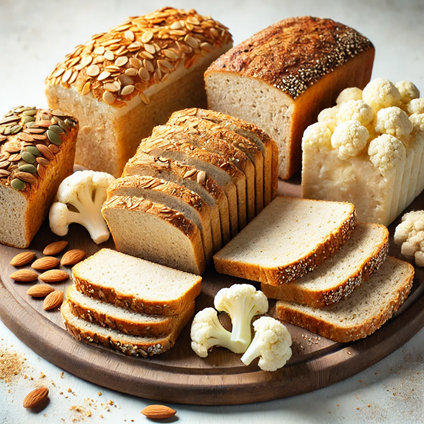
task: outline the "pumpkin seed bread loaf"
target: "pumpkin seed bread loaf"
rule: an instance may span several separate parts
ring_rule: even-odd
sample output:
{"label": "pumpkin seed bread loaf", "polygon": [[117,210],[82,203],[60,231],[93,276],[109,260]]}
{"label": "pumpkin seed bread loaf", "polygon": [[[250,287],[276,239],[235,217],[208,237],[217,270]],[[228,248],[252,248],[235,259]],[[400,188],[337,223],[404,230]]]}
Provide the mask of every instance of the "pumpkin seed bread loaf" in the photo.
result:
{"label": "pumpkin seed bread loaf", "polygon": [[24,248],[28,246],[46,217],[50,206],[53,201],[61,181],[73,172],[75,149],[78,131],[78,122],[73,116],[58,110],[42,109],[21,106],[11,109],[0,121],[0,243],[20,248]]}
{"label": "pumpkin seed bread loaf", "polygon": [[205,79],[209,108],[230,115],[241,118],[258,126],[268,133],[277,143],[279,150],[279,177],[287,179],[301,167],[301,138],[306,127],[314,122],[318,114],[323,108],[332,106],[337,96],[344,88],[353,86],[363,88],[370,79],[374,56],[374,47],[368,39],[353,29],[329,19],[309,17],[298,17],[281,21],[261,31],[221,56],[206,70]]}
{"label": "pumpkin seed bread loaf", "polygon": [[187,107],[206,106],[203,73],[210,63],[231,47],[232,39],[226,27],[209,17],[202,16],[193,10],[183,10],[166,7],[150,14],[137,17],[132,17],[107,32],[94,35],[88,42],[79,45],[58,64],[46,79],[46,95],[50,107],[68,110],[80,119],[81,128],[77,145],[76,162],[91,169],[108,172],[116,177],[120,175],[127,160],[134,154],[141,139],[149,136],[154,126],[165,122],[173,111]]}

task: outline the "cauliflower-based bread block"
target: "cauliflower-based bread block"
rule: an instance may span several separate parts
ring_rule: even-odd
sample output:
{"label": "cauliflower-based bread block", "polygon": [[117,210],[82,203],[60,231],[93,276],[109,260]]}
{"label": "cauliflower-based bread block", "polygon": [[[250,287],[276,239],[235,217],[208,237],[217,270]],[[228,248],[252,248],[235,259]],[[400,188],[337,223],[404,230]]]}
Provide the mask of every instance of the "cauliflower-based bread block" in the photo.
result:
{"label": "cauliflower-based bread block", "polygon": [[356,226],[356,215],[354,206],[350,203],[332,202],[283,197],[277,197],[246,227],[222,249],[213,257],[216,270],[221,273],[273,285],[279,285],[293,281],[313,270],[336,252],[350,237]]}
{"label": "cauliflower-based bread block", "polygon": [[337,96],[344,88],[352,86],[364,87],[370,80],[374,57],[374,47],[368,39],[353,29],[329,19],[309,17],[299,17],[281,21],[261,31],[219,57],[205,72],[205,82],[209,109],[215,110],[251,122],[264,130],[276,141],[279,151],[279,178],[287,179],[299,169],[301,164],[301,142],[303,132],[307,126],[313,123],[321,110],[334,104]]}

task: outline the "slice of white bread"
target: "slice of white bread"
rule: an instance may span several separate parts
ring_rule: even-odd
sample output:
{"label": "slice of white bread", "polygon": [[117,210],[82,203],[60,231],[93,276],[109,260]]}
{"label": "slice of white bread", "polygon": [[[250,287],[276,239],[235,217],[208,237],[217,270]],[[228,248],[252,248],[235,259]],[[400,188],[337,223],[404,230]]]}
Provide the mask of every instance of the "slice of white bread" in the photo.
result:
{"label": "slice of white bread", "polygon": [[268,298],[279,299],[318,308],[337,303],[352,294],[354,290],[370,277],[372,273],[379,268],[387,256],[389,231],[384,225],[359,222],[350,239],[332,256],[312,272],[293,282],[276,286],[262,283],[261,289]]}
{"label": "slice of white bread", "polygon": [[201,275],[206,267],[206,262],[200,229],[190,220],[176,210],[159,203],[137,197],[123,196],[114,196],[103,204],[102,211],[103,216],[106,221],[118,251],[187,272]]}
{"label": "slice of white bread", "polygon": [[109,303],[94,299],[84,294],[77,291],[75,285],[72,285],[67,288],[66,296],[68,303],[71,308],[74,315],[86,321],[90,322],[119,331],[125,334],[140,337],[165,337],[174,331],[174,328],[179,328],[182,320],[185,321],[187,316],[194,316],[195,301],[189,303],[182,313],[171,316],[147,315],[117,306]]}
{"label": "slice of white bread", "polygon": [[323,308],[318,309],[279,300],[276,304],[275,313],[280,320],[299,326],[322,336],[338,342],[349,342],[369,336],[379,328],[393,315],[406,299],[412,287],[414,274],[414,267],[408,263],[388,256],[380,269],[372,275],[368,281],[355,290],[353,294],[345,300],[336,304]]}
{"label": "slice of white bread", "polygon": [[78,291],[96,299],[101,300],[142,313],[168,316],[177,314],[186,309],[191,302],[200,294],[202,278],[198,276],[127,255],[110,249],[101,249],[100,251],[74,266],[72,270],[75,284]]}
{"label": "slice of white bread", "polygon": [[350,237],[356,226],[356,213],[353,205],[349,203],[333,202],[284,197],[277,197],[244,229],[220,251],[214,255],[214,262],[216,270],[221,273],[274,285],[278,285],[289,282],[301,277],[314,269],[335,253]]}
{"label": "slice of white bread", "polygon": [[172,347],[181,331],[191,317],[190,311],[183,311],[179,322],[166,336],[160,337],[140,337],[123,334],[119,331],[103,327],[94,323],[90,323],[76,316],[72,313],[72,309],[67,301],[62,304],[61,311],[65,326],[67,330],[75,339],[90,344],[101,345],[130,356],[141,357],[146,357],[164,353]]}

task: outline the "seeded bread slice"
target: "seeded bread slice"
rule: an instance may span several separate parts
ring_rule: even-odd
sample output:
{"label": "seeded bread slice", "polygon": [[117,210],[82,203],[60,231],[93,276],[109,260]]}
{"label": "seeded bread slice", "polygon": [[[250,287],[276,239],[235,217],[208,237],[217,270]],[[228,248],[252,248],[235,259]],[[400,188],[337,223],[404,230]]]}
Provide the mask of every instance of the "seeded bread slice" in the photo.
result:
{"label": "seeded bread slice", "polygon": [[179,327],[182,320],[186,320],[186,315],[193,316],[195,305],[194,301],[187,305],[186,309],[181,314],[170,316],[147,315],[117,306],[109,303],[94,299],[84,294],[77,291],[75,285],[72,285],[67,288],[66,297],[69,305],[74,315],[86,321],[90,322],[119,331],[125,334],[140,337],[164,337],[173,332],[175,327]]}
{"label": "seeded bread slice", "polygon": [[177,314],[186,309],[195,299],[200,294],[202,277],[184,272],[108,249],[101,249],[100,251],[74,266],[72,270],[75,284],[78,291],[92,298],[100,300],[142,313],[168,316]]}
{"label": "seeded bread slice", "polygon": [[146,176],[132,176],[116,179],[108,188],[107,201],[114,196],[126,196],[143,198],[150,201],[159,203],[176,210],[181,213],[195,224],[200,229],[201,233],[205,257],[208,264],[211,264],[213,253],[213,248],[210,213],[209,207],[200,196],[186,188],[177,184],[152,177]]}
{"label": "seeded bread slice", "polygon": [[139,337],[124,334],[116,330],[103,327],[97,324],[88,322],[79,317],[75,316],[72,312],[72,308],[68,302],[64,302],[61,308],[61,312],[66,329],[75,339],[89,344],[100,345],[109,348],[126,355],[138,357],[146,357],[164,353],[172,347],[181,331],[192,316],[187,312],[183,312],[179,322],[166,336],[160,337]]}
{"label": "seeded bread slice", "polygon": [[368,281],[360,286],[350,297],[343,301],[333,305],[318,309],[279,300],[276,305],[276,314],[279,319],[301,327],[332,340],[345,343],[363,338],[373,333],[385,323],[403,303],[407,297],[413,284],[414,268],[408,263],[388,256],[380,269],[372,275]]}
{"label": "seeded bread slice", "polygon": [[359,222],[357,227],[348,241],[332,256],[312,272],[293,282],[277,286],[262,283],[261,289],[267,297],[306,305],[319,308],[339,302],[351,295],[355,289],[370,277],[372,273],[378,269],[386,258],[388,249],[388,229],[382,225]]}
{"label": "seeded bread slice", "polygon": [[211,214],[211,223],[215,252],[230,240],[230,225],[228,201],[227,197],[224,192],[215,180],[209,175],[192,166],[168,159],[163,159],[146,154],[139,150],[135,156],[129,160],[124,169],[123,176],[139,175],[152,176],[176,183],[185,187],[197,193],[209,205]]}
{"label": "seeded bread slice", "polygon": [[356,213],[353,205],[348,203],[321,201],[284,197],[277,197],[244,229],[224,247],[221,251],[214,255],[214,262],[216,270],[221,273],[273,285],[278,285],[296,280],[314,269],[335,253],[350,237],[356,226]]}

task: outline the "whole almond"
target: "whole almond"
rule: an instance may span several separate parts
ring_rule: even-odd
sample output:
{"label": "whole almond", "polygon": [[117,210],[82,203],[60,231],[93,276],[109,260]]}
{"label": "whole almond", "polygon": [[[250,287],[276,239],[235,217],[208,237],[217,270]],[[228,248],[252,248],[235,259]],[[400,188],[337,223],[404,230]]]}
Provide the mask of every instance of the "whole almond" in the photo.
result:
{"label": "whole almond", "polygon": [[27,295],[38,298],[45,297],[54,291],[55,289],[51,286],[47,284],[36,284],[28,289],[27,294]]}
{"label": "whole almond", "polygon": [[57,269],[53,269],[45,272],[38,276],[38,278],[44,282],[49,283],[53,283],[63,281],[68,279],[69,277],[68,273],[65,271]]}
{"label": "whole almond", "polygon": [[11,262],[10,260],[10,265],[17,267],[25,265],[30,262],[35,258],[36,254],[37,253],[33,252],[27,251],[28,252],[23,252],[19,254],[12,258]]}
{"label": "whole almond", "polygon": [[85,251],[78,249],[73,249],[66,252],[65,253],[62,257],[61,261],[61,265],[66,266],[71,266],[76,264],[82,260],[86,255]]}
{"label": "whole almond", "polygon": [[56,255],[62,251],[68,244],[68,242],[63,240],[51,243],[44,248],[43,253],[44,255],[51,256]]}
{"label": "whole almond", "polygon": [[162,405],[149,405],[140,412],[145,415],[147,418],[160,420],[161,419],[167,419],[173,417],[176,413],[176,411],[169,407]]}
{"label": "whole almond", "polygon": [[23,402],[23,407],[26,408],[33,408],[37,406],[47,397],[49,392],[48,388],[44,387],[43,387],[36,389],[29,393],[25,398]]}
{"label": "whole almond", "polygon": [[43,305],[43,309],[47,311],[48,310],[54,309],[62,304],[64,295],[62,291],[52,291],[44,300]]}
{"label": "whole almond", "polygon": [[36,260],[31,266],[34,269],[41,271],[48,270],[52,268],[54,268],[59,265],[60,262],[59,259],[53,256],[46,256]]}
{"label": "whole almond", "polygon": [[22,269],[17,271],[16,271],[10,275],[11,279],[17,282],[29,282],[37,280],[38,276],[38,274],[34,271],[26,269]]}

